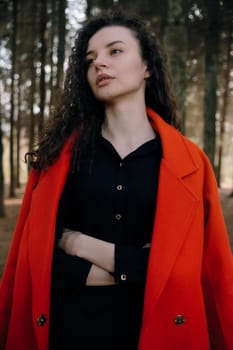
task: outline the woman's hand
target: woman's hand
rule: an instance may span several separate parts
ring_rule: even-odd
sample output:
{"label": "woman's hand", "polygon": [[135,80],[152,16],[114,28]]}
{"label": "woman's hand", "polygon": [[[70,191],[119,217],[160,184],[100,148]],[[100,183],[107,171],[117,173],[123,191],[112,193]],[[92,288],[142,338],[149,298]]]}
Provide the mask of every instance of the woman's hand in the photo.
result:
{"label": "woman's hand", "polygon": [[73,231],[65,229],[60,240],[58,242],[58,246],[66,252],[64,253],[75,256],[78,256],[91,262],[92,264],[91,268],[87,277],[86,284],[90,286],[107,285],[111,285],[115,284],[114,278],[109,272],[114,272],[114,244],[100,240],[84,234],[79,231]]}
{"label": "woman's hand", "polygon": [[86,284],[86,285],[91,286],[97,286],[112,285],[116,284],[115,281],[114,277],[107,271],[101,268],[96,265],[92,264],[91,268],[87,277]]}
{"label": "woman's hand", "polygon": [[60,240],[58,242],[58,247],[64,250],[66,254],[72,255],[75,256],[79,256],[79,245],[82,233],[78,231],[72,231],[65,229]]}
{"label": "woman's hand", "polygon": [[61,238],[58,242],[58,246],[62,249],[68,254],[82,258],[89,261],[93,264],[109,272],[114,272],[114,265],[115,245],[112,243],[95,238],[82,233],[78,231],[73,231],[65,229],[63,234]]}

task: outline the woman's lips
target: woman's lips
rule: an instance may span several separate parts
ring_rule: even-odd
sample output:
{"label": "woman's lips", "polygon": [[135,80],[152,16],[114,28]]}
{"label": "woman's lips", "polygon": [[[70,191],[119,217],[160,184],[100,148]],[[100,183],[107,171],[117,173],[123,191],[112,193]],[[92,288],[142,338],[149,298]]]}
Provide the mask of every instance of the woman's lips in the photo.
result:
{"label": "woman's lips", "polygon": [[113,78],[112,76],[105,74],[101,74],[97,76],[96,83],[97,86],[100,87],[107,85]]}

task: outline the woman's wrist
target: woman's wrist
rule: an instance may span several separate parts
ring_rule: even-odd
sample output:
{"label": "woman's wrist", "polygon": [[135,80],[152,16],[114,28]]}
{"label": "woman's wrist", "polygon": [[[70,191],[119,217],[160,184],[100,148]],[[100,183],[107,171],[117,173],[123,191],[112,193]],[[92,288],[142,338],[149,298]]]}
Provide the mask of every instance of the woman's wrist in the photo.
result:
{"label": "woman's wrist", "polygon": [[80,233],[79,238],[78,236],[76,241],[77,247],[77,256],[87,260],[100,267],[110,272],[114,272],[114,258],[115,244],[108,242]]}
{"label": "woman's wrist", "polygon": [[89,261],[94,264],[110,272],[114,272],[114,266],[115,246],[113,243],[107,242],[82,233],[78,231],[64,230],[62,237],[58,243],[59,247],[64,250],[68,254],[73,255]]}
{"label": "woman's wrist", "polygon": [[113,277],[110,273],[96,265],[92,264],[92,265],[86,280],[86,285],[92,286],[103,285],[111,285],[115,284],[115,281]]}

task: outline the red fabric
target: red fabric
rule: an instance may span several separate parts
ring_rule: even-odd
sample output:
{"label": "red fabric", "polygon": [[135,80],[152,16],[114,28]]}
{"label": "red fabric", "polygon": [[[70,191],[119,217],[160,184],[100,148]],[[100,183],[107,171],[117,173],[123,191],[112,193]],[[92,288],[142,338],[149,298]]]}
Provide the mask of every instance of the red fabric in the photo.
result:
{"label": "red fabric", "polygon": [[[167,124],[154,112],[148,109],[152,125],[159,133],[162,141],[163,155],[160,172],[157,205],[147,277],[142,328],[140,339],[139,350],[168,350],[172,349],[209,350],[208,327],[213,349],[220,350],[233,350],[233,261],[219,200],[216,183],[210,164],[204,153],[172,127]],[[58,203],[65,181],[69,164],[71,149],[69,140],[64,147],[57,162],[46,171],[32,170],[28,183],[0,288],[0,349],[13,350],[48,350],[51,266],[55,226]],[[42,325],[38,325],[39,315],[45,315],[47,321]],[[182,324],[178,325],[174,322],[178,315],[182,315]]]}

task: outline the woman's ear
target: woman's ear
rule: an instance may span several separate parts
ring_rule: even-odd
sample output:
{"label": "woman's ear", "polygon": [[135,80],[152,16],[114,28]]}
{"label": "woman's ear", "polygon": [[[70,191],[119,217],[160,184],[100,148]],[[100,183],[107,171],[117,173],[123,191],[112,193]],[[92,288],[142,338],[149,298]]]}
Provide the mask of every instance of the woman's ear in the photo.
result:
{"label": "woman's ear", "polygon": [[145,79],[147,79],[151,77],[151,74],[149,70],[148,71],[148,67],[145,71]]}
{"label": "woman's ear", "polygon": [[151,73],[148,68],[149,67],[145,66],[145,70],[144,77],[145,80],[151,77]]}
{"label": "woman's ear", "polygon": [[147,62],[145,62],[144,69],[145,69],[144,78],[145,80],[151,77],[151,72],[149,71]]}

